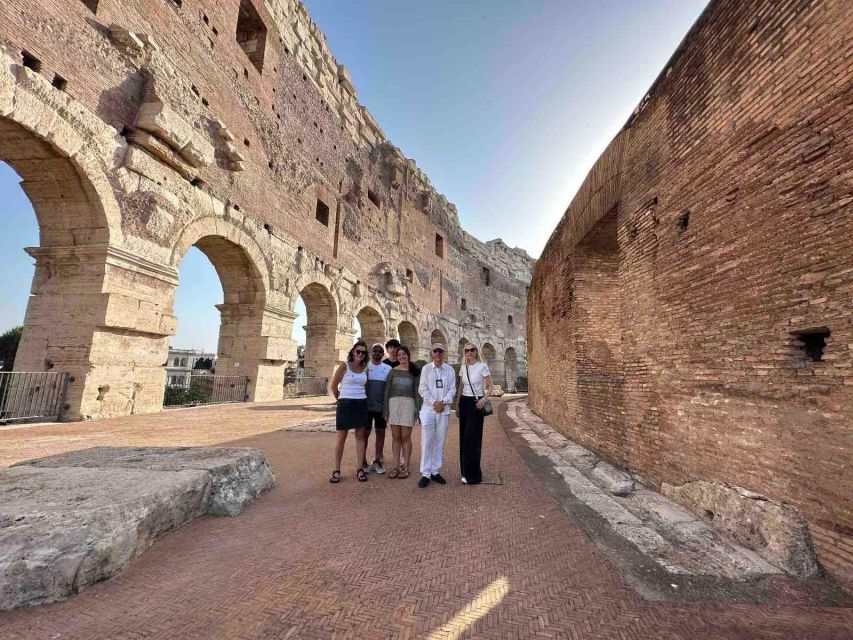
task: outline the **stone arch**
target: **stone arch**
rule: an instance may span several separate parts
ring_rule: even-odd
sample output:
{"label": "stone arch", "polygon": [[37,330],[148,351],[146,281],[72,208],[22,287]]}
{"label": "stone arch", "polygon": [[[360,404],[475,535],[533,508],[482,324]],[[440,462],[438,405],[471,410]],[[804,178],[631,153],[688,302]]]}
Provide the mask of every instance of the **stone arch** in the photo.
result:
{"label": "stone arch", "polygon": [[462,363],[464,359],[464,347],[468,344],[472,342],[465,337],[461,337],[457,344],[457,362]]}
{"label": "stone arch", "polygon": [[324,284],[316,281],[310,281],[298,290],[298,294],[305,304],[307,320],[305,327],[306,335],[306,341],[304,353],[304,367],[306,376],[330,377],[334,370],[337,360],[336,340],[337,336],[338,310],[334,296]]}
{"label": "stone arch", "polygon": [[384,343],[386,339],[386,323],[380,311],[370,304],[361,308],[356,315],[356,317],[361,327],[361,338],[367,343],[368,347],[375,343]]}
{"label": "stone arch", "polygon": [[[122,239],[121,217],[113,188],[107,176],[108,159],[114,158],[121,145],[115,131],[102,123],[75,100],[0,50],[0,161],[8,163],[21,179],[21,187],[33,207],[39,231],[39,246],[24,249],[35,259],[35,271],[24,322],[24,328],[15,359],[16,371],[56,371],[68,373],[74,381],[67,386],[65,420],[96,413],[104,403],[92,408],[84,405],[99,396],[96,390],[104,376],[129,371],[127,353],[111,349],[106,336],[96,353],[93,349],[98,334],[108,333],[115,316],[109,315],[114,301],[109,294],[107,258]],[[120,400],[120,412],[128,405],[126,398]],[[90,375],[95,365],[100,365],[97,375]]]}
{"label": "stone arch", "polygon": [[437,343],[443,344],[446,352],[448,348],[448,343],[444,333],[441,329],[437,328],[432,331],[430,338],[430,345]]}
{"label": "stone arch", "polygon": [[514,347],[508,347],[505,352],[505,368],[506,390],[511,392],[515,391],[517,379],[519,374],[517,353]]}
{"label": "stone arch", "polygon": [[22,187],[32,203],[40,225],[40,247],[103,244],[120,244],[122,237],[121,214],[115,194],[106,173],[113,167],[108,167],[102,158],[115,158],[121,146],[120,136],[68,94],[52,86],[46,78],[24,67],[4,52],[0,51],[0,159],[10,164],[22,178]]}
{"label": "stone arch", "polygon": [[419,346],[418,331],[415,325],[411,322],[403,320],[398,324],[398,334],[400,342],[409,348],[413,359],[416,360],[419,358]]}
{"label": "stone arch", "polygon": [[213,254],[219,249],[232,253],[231,257],[238,262],[246,263],[235,255],[229,247],[238,247],[252,265],[262,284],[262,289],[265,294],[270,290],[272,264],[255,238],[229,220],[213,216],[206,216],[193,220],[181,230],[171,249],[170,265],[176,268],[190,247],[197,246],[216,265],[212,257],[199,243],[211,239],[205,243]]}

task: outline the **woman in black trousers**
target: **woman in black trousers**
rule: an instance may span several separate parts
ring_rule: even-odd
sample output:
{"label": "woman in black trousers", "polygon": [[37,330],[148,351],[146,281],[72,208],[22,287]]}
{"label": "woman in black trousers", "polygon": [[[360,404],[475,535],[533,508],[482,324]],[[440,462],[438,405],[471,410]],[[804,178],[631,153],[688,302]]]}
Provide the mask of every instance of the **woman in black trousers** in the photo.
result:
{"label": "woman in black trousers", "polygon": [[477,347],[468,343],[464,349],[464,359],[459,372],[459,384],[457,384],[457,413],[460,428],[459,437],[460,447],[461,481],[465,484],[478,484],[483,480],[480,466],[484,418],[477,410],[482,408],[492,392],[492,379],[488,366],[480,360]]}

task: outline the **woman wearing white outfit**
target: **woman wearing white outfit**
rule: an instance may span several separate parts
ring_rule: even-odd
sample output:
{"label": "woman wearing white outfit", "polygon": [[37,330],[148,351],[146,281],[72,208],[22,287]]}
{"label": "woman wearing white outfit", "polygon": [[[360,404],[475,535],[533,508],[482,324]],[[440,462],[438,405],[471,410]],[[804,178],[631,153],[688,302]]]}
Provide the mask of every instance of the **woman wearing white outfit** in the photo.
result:
{"label": "woman wearing white outfit", "polygon": [[460,382],[456,396],[459,427],[460,459],[462,482],[466,484],[479,484],[482,480],[482,472],[480,467],[484,417],[478,410],[484,406],[487,398],[491,396],[493,388],[491,375],[488,366],[480,360],[477,347],[468,343],[464,349],[464,360],[459,373]]}
{"label": "woman wearing white outfit", "polygon": [[446,480],[440,475],[444,444],[447,432],[451,405],[456,389],[456,374],[452,367],[444,363],[444,346],[438,342],[431,346],[432,362],[422,367],[418,391],[423,400],[420,415],[422,427],[421,445],[422,449],[421,464],[421,478],[418,484],[419,488],[424,488],[433,480],[439,484],[446,484]]}
{"label": "woman wearing white outfit", "polygon": [[362,482],[367,481],[367,474],[361,465],[366,453],[368,417],[368,406],[366,387],[368,379],[367,358],[367,345],[362,340],[355,343],[348,353],[347,361],[341,364],[334,375],[331,384],[333,394],[337,400],[336,417],[335,467],[330,480],[331,484],[340,482],[340,468],[345,444],[349,430],[354,428],[356,436],[357,479]]}

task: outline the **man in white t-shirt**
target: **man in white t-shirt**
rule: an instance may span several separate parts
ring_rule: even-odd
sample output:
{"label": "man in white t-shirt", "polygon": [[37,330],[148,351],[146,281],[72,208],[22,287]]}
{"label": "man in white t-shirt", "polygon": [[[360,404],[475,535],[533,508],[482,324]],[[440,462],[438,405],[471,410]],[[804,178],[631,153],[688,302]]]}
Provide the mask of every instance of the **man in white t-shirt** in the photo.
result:
{"label": "man in white t-shirt", "polygon": [[385,386],[388,375],[392,367],[382,361],[385,351],[384,346],[380,343],[375,343],[371,349],[371,358],[368,364],[368,380],[366,390],[368,405],[368,421],[366,436],[367,440],[373,427],[376,431],[375,448],[375,455],[372,465],[368,466],[366,460],[362,461],[364,469],[371,468],[376,474],[384,474],[385,470],[383,464],[384,446],[386,427],[383,408]]}
{"label": "man in white t-shirt", "polygon": [[422,427],[421,450],[421,478],[418,484],[418,488],[425,488],[432,480],[442,485],[447,483],[440,473],[444,446],[447,433],[451,405],[456,392],[456,374],[453,368],[444,362],[444,346],[438,342],[431,346],[432,362],[422,367],[418,392],[423,399],[420,417]]}

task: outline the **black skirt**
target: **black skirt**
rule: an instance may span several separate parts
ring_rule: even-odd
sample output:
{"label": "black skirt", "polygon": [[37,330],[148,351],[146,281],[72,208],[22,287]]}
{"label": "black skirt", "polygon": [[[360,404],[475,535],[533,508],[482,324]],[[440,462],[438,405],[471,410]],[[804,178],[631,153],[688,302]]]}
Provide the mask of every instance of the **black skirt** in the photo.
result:
{"label": "black skirt", "polygon": [[338,399],[336,410],[336,430],[347,430],[357,428],[366,428],[369,423],[368,407],[366,399]]}

